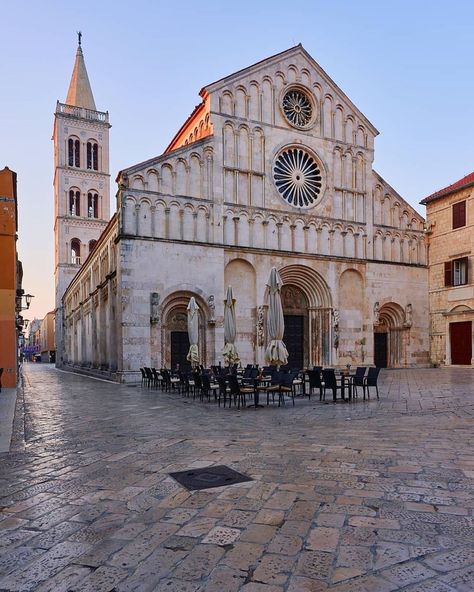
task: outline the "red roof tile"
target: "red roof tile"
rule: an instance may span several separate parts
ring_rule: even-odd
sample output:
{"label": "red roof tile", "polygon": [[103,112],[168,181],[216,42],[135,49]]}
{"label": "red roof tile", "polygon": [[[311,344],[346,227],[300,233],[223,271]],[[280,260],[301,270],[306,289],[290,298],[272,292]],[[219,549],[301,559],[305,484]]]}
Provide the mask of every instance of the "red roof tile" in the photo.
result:
{"label": "red roof tile", "polygon": [[450,185],[424,198],[420,203],[424,205],[439,198],[449,194],[457,190],[474,184],[474,171],[461,179]]}

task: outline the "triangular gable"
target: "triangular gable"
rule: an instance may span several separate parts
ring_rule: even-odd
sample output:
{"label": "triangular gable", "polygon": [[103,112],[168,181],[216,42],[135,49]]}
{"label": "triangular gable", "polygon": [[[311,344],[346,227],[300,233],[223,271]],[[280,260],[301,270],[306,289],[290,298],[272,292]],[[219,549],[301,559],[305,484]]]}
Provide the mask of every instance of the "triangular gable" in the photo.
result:
{"label": "triangular gable", "polygon": [[373,169],[372,168],[372,172],[375,178],[379,181],[381,185],[385,186],[392,195],[404,205],[405,208],[417,216],[421,221],[425,221],[424,217],[418,212],[403,198],[400,195],[384,178]]}
{"label": "triangular gable", "polygon": [[330,86],[332,86],[339,95],[357,115],[370,129],[374,135],[380,134],[375,127],[347,96],[325,71],[304,48],[301,43],[295,46],[238,71],[228,76],[222,78],[203,87],[199,94],[203,97],[207,96],[209,93],[218,91],[222,88],[234,83],[238,80],[249,75],[250,72],[258,72],[293,55],[300,54],[306,59],[322,79]]}

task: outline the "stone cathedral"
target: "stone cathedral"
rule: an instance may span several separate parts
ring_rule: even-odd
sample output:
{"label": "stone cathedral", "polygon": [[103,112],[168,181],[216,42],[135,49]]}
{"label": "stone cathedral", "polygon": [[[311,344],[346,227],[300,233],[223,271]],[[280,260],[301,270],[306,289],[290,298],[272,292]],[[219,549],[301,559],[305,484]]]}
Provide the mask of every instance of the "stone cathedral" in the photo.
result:
{"label": "stone cathedral", "polygon": [[61,324],[63,349],[59,365],[105,375],[124,382],[138,380],[140,366],[171,367],[184,363],[188,347],[185,310],[191,296],[198,302],[200,318],[200,354],[204,366],[222,361],[224,297],[227,285],[233,285],[237,317],[237,348],[243,363],[264,363],[268,280],[271,267],[276,265],[283,281],[282,297],[285,321],[285,338],[291,367],[366,365],[405,367],[427,364],[429,347],[426,249],[423,219],[373,168],[376,127],[368,120],[300,44],[201,88],[201,100],[162,154],[118,172],[117,211],[107,224],[108,115],[96,110],[79,47],[77,61],[77,86],[86,86],[57,107],[56,118],[56,244],[59,274],[68,287],[59,281]]}

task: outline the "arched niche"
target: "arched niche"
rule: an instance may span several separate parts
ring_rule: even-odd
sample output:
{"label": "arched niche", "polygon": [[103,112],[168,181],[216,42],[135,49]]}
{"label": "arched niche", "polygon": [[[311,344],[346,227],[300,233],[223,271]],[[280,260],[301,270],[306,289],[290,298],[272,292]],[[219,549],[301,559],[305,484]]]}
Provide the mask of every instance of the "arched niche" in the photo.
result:
{"label": "arched niche", "polygon": [[256,295],[256,272],[254,267],[248,260],[237,258],[228,262],[224,271],[224,295],[228,285],[232,286],[234,298],[236,299],[236,321],[237,327],[236,346],[243,364],[255,362],[255,345],[256,311],[257,302]]}

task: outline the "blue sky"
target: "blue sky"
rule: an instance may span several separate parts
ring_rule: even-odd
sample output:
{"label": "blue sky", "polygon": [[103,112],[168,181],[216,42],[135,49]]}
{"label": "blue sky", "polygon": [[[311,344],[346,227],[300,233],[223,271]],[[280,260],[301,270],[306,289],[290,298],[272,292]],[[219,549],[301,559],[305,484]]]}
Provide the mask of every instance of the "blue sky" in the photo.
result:
{"label": "blue sky", "polygon": [[[337,2],[301,1],[292,3],[275,0],[226,2],[218,1],[93,1],[69,2],[8,1],[2,4],[3,31],[0,40],[0,108],[0,167],[7,165],[19,174],[19,251],[24,267],[24,289],[36,296],[28,317],[41,317],[54,307],[53,188],[53,149],[51,138],[56,100],[65,101],[75,55],[78,29],[83,32],[83,49],[97,107],[110,112],[111,181],[120,169],[160,154],[199,100],[198,91],[204,85],[300,42],[381,133],[376,140],[374,168],[410,203],[423,213],[423,208],[417,205],[421,198],[474,170],[472,143],[474,138],[474,75],[473,42],[474,3],[466,0],[447,2],[418,0],[393,2],[341,0]],[[112,182],[112,212],[115,190]]]}

